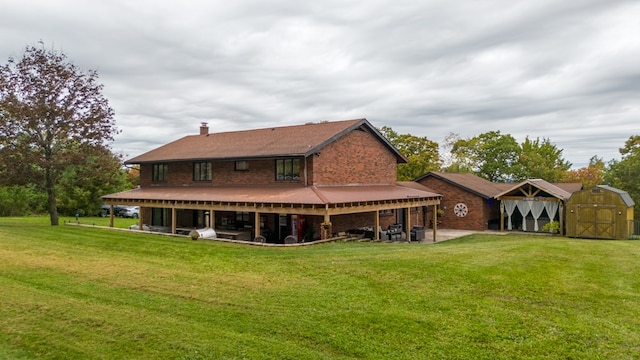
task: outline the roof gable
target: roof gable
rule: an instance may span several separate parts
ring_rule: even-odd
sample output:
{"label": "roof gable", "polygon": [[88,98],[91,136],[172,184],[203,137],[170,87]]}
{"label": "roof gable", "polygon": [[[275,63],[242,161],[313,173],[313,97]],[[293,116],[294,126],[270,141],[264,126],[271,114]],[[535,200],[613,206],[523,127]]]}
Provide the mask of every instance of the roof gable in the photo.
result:
{"label": "roof gable", "polygon": [[517,190],[522,188],[526,185],[530,185],[550,195],[559,199],[566,200],[571,197],[571,193],[559,187],[544,180],[538,179],[528,179],[515,185],[500,193],[494,197],[499,198],[516,192],[518,193],[514,195],[520,196],[523,194]]}
{"label": "roof gable", "polygon": [[319,151],[326,146],[352,131],[359,129],[370,132],[390,150],[396,157],[399,163],[407,162],[405,157],[365,119],[354,119],[341,121],[310,123],[302,125],[278,127],[186,136],[126,161],[127,164],[196,160],[225,160],[298,156],[308,156]]}

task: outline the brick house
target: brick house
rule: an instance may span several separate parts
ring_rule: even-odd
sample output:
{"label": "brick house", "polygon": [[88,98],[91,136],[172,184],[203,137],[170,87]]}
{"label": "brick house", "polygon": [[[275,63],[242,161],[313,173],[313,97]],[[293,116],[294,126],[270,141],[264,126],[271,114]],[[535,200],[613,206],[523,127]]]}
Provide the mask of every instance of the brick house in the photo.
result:
{"label": "brick house", "polygon": [[451,229],[474,230],[499,229],[500,210],[499,203],[494,197],[505,189],[505,184],[494,183],[473,174],[463,173],[430,172],[415,179],[415,181],[443,195],[440,205],[441,215],[439,219],[439,227]]}
{"label": "brick house", "polygon": [[407,162],[406,158],[365,119],[311,123],[302,125],[218,133],[210,133],[206,122],[201,125],[199,134],[187,136],[128,160],[126,164],[140,166],[140,183],[137,189],[103,196],[103,201],[109,205],[135,205],[140,207],[140,229],[144,225],[166,229],[172,233],[198,228],[212,227],[221,235],[238,239],[274,242],[313,240],[354,229],[369,229],[372,238],[380,238],[380,230],[397,223],[407,232],[414,225],[425,225],[427,208],[439,205],[441,196],[414,182],[397,182],[397,164]]}

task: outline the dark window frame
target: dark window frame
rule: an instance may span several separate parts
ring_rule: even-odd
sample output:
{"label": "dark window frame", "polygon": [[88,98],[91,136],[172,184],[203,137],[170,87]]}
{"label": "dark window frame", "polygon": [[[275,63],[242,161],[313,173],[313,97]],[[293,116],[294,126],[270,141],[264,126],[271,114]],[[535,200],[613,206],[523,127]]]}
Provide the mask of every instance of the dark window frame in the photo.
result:
{"label": "dark window frame", "polygon": [[168,164],[164,163],[159,163],[157,164],[153,164],[152,169],[152,182],[156,183],[165,182],[168,180]]}
{"label": "dark window frame", "polygon": [[245,160],[234,161],[234,167],[235,171],[248,171],[249,169],[249,162]]}
{"label": "dark window frame", "polygon": [[193,181],[212,181],[212,162],[201,161],[203,162],[193,162]]}
{"label": "dark window frame", "polygon": [[300,180],[300,158],[286,158],[282,159],[276,159],[276,167],[275,171],[276,175],[276,181],[296,181]]}

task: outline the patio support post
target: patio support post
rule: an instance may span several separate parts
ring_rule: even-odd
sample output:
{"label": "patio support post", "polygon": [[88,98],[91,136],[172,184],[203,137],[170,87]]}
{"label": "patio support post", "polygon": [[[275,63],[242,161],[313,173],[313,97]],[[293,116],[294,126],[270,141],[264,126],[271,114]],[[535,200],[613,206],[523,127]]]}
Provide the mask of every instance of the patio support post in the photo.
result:
{"label": "patio support post", "polygon": [[565,235],[564,226],[564,203],[563,201],[559,201],[559,232],[561,236],[564,236]]}
{"label": "patio support post", "polygon": [[332,226],[329,213],[327,208],[327,210],[324,215],[324,220],[322,224],[321,225],[321,238],[322,240],[330,238],[332,233]]}
{"label": "patio support post", "polygon": [[255,219],[254,228],[255,230],[254,239],[259,236],[261,235],[260,213],[257,210],[255,213]]}
{"label": "patio support post", "polygon": [[405,230],[405,235],[407,239],[406,239],[409,243],[411,240],[410,232],[411,228],[411,207],[407,207],[406,210],[406,216],[405,221],[406,225]]}
{"label": "patio support post", "polygon": [[138,220],[138,230],[143,230],[143,222],[144,216],[143,218],[144,213],[144,209],[143,207],[139,207]]}
{"label": "patio support post", "polygon": [[437,214],[438,206],[439,205],[435,204],[433,206],[433,242],[436,242],[437,228]]}
{"label": "patio support post", "polygon": [[214,209],[210,209],[209,212],[209,227],[213,229],[215,229],[215,211]]}
{"label": "patio support post", "polygon": [[503,201],[500,201],[500,231],[503,232],[504,230],[504,205]]}
{"label": "patio support post", "polygon": [[374,240],[380,240],[380,230],[379,232],[380,227],[380,223],[379,210],[377,210],[375,211],[374,222],[374,228],[373,226],[374,234]]}
{"label": "patio support post", "polygon": [[176,208],[171,208],[171,232],[172,234],[176,234],[177,222],[177,212]]}

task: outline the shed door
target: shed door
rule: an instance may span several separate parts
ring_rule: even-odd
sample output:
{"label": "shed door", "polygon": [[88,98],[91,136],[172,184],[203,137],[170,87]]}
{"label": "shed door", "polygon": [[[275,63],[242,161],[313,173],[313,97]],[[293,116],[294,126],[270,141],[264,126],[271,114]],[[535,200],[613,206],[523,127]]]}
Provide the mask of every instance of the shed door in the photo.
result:
{"label": "shed door", "polygon": [[615,238],[615,206],[591,206],[593,205],[583,206],[579,205],[576,226],[576,235],[579,237],[592,238],[611,239]]}

